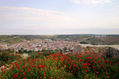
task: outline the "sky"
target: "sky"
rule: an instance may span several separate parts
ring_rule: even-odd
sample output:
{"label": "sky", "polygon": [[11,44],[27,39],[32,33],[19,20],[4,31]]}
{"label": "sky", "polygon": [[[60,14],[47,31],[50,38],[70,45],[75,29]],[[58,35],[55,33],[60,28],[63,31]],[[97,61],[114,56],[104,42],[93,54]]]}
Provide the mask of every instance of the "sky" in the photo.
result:
{"label": "sky", "polygon": [[18,34],[19,35],[45,35],[64,34],[119,34],[119,0],[0,0],[0,35]]}

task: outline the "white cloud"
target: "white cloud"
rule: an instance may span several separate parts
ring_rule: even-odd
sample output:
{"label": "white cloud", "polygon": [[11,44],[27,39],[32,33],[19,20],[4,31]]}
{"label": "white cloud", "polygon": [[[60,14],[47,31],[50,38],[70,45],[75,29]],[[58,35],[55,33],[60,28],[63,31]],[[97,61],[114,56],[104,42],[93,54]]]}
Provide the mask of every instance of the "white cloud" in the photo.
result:
{"label": "white cloud", "polygon": [[[17,32],[21,30],[26,30],[32,32],[34,32],[36,29],[37,33],[39,29],[40,33],[41,31],[45,33],[46,31],[57,30],[68,29],[77,28],[77,22],[80,20],[76,18],[65,13],[52,10],[46,10],[33,8],[23,7],[0,7],[0,29],[10,29],[6,31],[8,31],[12,30],[13,32],[13,28],[15,32]],[[4,31],[5,30],[0,30],[0,31]]]}
{"label": "white cloud", "polygon": [[70,0],[74,3],[79,4],[81,0]]}
{"label": "white cloud", "polygon": [[74,3],[78,3],[77,4],[83,3],[96,4],[108,3],[112,1],[110,0],[70,0]]}
{"label": "white cloud", "polygon": [[109,3],[111,1],[109,0],[88,0],[89,3],[96,4],[105,3]]}
{"label": "white cloud", "polygon": [[[118,28],[119,22],[118,24],[119,18],[116,16],[108,16],[101,17],[93,16],[81,17],[74,17],[66,13],[60,12],[53,10],[46,10],[33,8],[23,7],[0,7],[0,34],[6,34],[4,33],[13,34],[50,34],[48,33],[52,34],[67,33],[85,33],[92,32],[93,34],[93,31],[90,31],[90,29],[99,28]],[[81,16],[85,16],[87,14],[85,14]],[[85,29],[89,29],[89,30],[85,30]],[[115,26],[113,25],[116,24]],[[97,33],[96,31],[95,33]]]}
{"label": "white cloud", "polygon": [[[6,20],[10,20],[11,18],[11,20],[15,19],[19,20],[22,19],[20,20],[32,21],[36,21],[37,23],[37,21],[41,22],[56,23],[65,23],[70,22],[70,23],[75,21],[75,18],[66,14],[65,13],[52,10],[45,10],[33,8],[21,7],[0,7],[0,18],[3,18]],[[0,19],[2,20],[4,19]]]}

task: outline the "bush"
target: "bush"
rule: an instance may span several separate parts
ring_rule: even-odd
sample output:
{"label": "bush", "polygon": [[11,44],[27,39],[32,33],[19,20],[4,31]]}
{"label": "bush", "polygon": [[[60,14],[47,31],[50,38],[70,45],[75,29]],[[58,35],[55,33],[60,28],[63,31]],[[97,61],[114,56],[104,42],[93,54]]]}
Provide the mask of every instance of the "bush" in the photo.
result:
{"label": "bush", "polygon": [[0,66],[5,64],[12,63],[10,62],[17,60],[15,59],[20,58],[20,56],[14,56],[14,54],[5,53],[1,53],[0,56]]}

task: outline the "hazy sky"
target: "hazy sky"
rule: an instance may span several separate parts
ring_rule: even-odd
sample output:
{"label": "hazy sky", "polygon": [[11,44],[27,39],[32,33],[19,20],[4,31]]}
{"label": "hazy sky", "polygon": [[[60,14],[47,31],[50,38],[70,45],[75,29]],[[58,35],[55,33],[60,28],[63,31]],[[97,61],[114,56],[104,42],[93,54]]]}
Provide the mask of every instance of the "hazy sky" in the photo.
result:
{"label": "hazy sky", "polygon": [[0,34],[119,34],[119,0],[0,0]]}

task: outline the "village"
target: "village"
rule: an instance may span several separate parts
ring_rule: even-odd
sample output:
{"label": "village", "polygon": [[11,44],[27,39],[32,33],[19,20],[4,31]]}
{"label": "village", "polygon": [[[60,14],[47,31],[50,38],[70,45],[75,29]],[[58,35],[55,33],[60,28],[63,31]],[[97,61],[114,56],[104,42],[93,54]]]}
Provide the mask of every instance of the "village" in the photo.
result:
{"label": "village", "polygon": [[41,39],[34,39],[36,40],[26,41],[26,40],[22,42],[14,44],[9,45],[5,44],[6,45],[1,45],[1,48],[4,49],[13,49],[17,51],[17,50],[24,49],[29,51],[30,50],[38,51],[39,49],[39,51],[44,50],[62,50],[67,49],[68,50],[72,50],[77,46],[80,44],[77,42],[68,41],[58,40],[55,41],[50,39],[43,39],[45,40]]}

